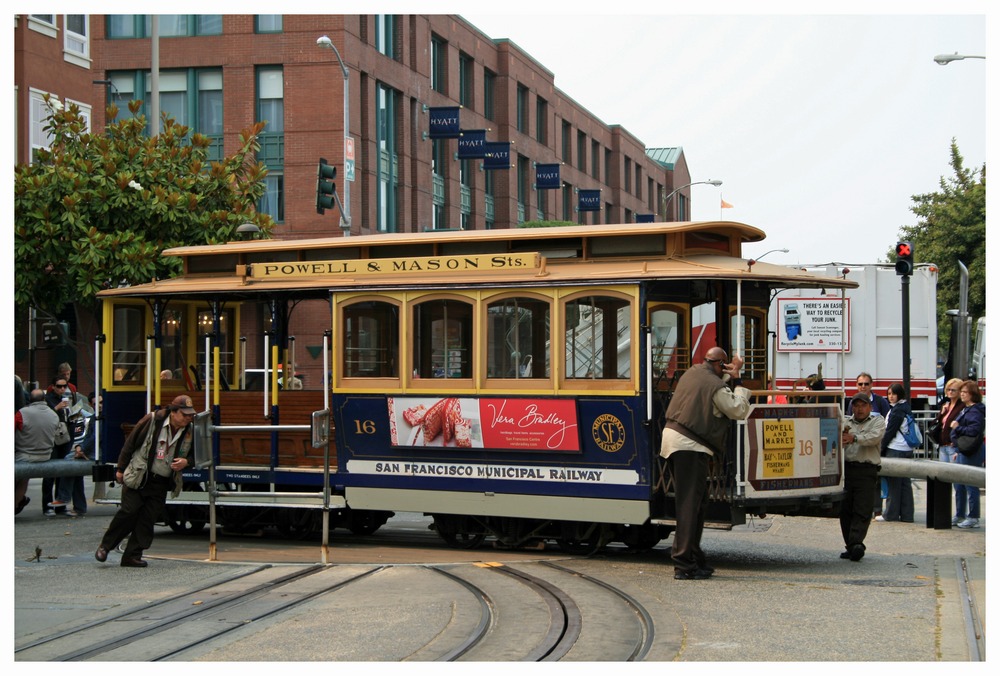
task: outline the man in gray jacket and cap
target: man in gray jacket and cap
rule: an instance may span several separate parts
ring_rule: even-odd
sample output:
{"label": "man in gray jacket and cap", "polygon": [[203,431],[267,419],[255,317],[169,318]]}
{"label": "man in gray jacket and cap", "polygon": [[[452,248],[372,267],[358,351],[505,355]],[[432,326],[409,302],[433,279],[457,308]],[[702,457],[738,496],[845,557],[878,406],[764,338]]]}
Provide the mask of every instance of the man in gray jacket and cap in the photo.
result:
{"label": "man in gray jacket and cap", "polygon": [[880,469],[881,441],[885,432],[885,419],[879,415],[872,415],[872,403],[867,393],[857,393],[851,400],[852,416],[846,419],[842,435],[845,463],[844,477],[845,497],[841,507],[840,520],[842,534],[846,549],[839,557],[857,562],[863,558],[865,551],[864,541],[871,521],[874,505],[874,491]]}

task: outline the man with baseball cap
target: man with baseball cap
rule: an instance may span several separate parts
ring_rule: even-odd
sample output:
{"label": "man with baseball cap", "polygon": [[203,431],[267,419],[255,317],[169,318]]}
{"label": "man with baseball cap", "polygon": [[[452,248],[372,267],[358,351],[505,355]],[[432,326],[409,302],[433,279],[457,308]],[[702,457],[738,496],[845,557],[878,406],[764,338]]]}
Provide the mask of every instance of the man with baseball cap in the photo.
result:
{"label": "man with baseball cap", "polygon": [[180,493],[182,482],[182,471],[192,464],[192,436],[190,427],[196,412],[188,395],[180,395],[175,398],[168,407],[148,414],[139,421],[126,440],[117,462],[116,480],[123,485],[120,507],[104,535],[94,557],[101,562],[107,561],[108,553],[116,548],[121,541],[129,537],[120,564],[125,567],[144,567],[148,565],[141,554],[152,545],[155,524],[164,510],[168,489],[172,489],[174,498]]}
{"label": "man with baseball cap", "polygon": [[865,551],[864,541],[871,521],[874,503],[874,490],[880,469],[881,441],[885,431],[885,419],[879,415],[872,415],[872,401],[866,392],[853,395],[850,404],[853,415],[846,419],[842,435],[842,445],[844,449],[844,478],[845,498],[841,506],[840,521],[845,550],[840,557],[856,562],[863,558]]}

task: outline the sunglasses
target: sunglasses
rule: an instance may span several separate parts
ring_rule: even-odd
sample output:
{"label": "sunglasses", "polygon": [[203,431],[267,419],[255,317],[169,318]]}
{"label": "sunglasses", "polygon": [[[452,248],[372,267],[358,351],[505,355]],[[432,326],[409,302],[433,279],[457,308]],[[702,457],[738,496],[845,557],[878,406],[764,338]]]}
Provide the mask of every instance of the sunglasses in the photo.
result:
{"label": "sunglasses", "polygon": [[67,384],[63,383],[64,384],[55,384],[54,387],[57,388],[63,388],[67,387]]}
{"label": "sunglasses", "polygon": [[857,385],[859,387],[869,387],[873,384],[870,382],[858,382]]}

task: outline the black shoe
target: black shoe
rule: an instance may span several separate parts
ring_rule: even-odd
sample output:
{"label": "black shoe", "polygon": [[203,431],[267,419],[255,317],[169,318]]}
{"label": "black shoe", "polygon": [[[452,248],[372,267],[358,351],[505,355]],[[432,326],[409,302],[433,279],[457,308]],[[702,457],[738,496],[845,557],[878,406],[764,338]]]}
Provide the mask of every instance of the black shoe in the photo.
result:
{"label": "black shoe", "polygon": [[132,567],[143,568],[148,566],[148,562],[140,558],[136,557],[131,557],[127,558],[123,558],[120,565],[123,567]]}
{"label": "black shoe", "polygon": [[675,570],[674,579],[679,580],[700,580],[709,579],[712,575],[712,571],[701,568],[697,568],[692,570]]}
{"label": "black shoe", "polygon": [[95,558],[100,562],[104,562],[107,560],[108,552],[103,546],[99,546],[95,553]]}
{"label": "black shoe", "polygon": [[841,559],[849,559],[851,555],[849,551],[845,551],[840,553],[840,555],[839,555]]}
{"label": "black shoe", "polygon": [[863,558],[865,553],[865,546],[860,544],[856,544],[850,547],[849,556],[850,560],[855,562],[859,561]]}
{"label": "black shoe", "polygon": [[30,501],[30,497],[24,496],[15,509],[15,515],[19,514]]}

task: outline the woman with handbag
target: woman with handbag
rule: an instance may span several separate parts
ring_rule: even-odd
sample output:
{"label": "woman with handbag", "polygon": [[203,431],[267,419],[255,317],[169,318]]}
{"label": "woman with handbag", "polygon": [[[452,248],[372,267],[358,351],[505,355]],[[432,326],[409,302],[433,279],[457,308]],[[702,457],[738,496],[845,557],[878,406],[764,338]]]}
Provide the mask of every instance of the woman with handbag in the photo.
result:
{"label": "woman with handbag", "polygon": [[931,439],[938,445],[939,460],[943,462],[956,462],[957,449],[951,439],[951,424],[965,407],[959,396],[959,391],[963,381],[958,378],[951,378],[946,383],[944,389],[946,397],[940,408],[930,432]]}
{"label": "woman with handbag", "polygon": [[[959,396],[965,407],[950,424],[952,442],[956,447],[957,462],[964,465],[985,467],[985,406],[982,402],[982,396],[976,382],[972,380],[966,380],[960,385]],[[952,523],[961,528],[975,528],[979,526],[980,510],[980,488],[969,485],[956,485],[956,513]]]}
{"label": "woman with handbag", "polygon": [[[891,407],[886,420],[886,430],[881,443],[881,457],[912,459],[913,449],[904,438],[904,428],[912,418],[912,411],[907,399],[906,391],[902,384],[894,383],[887,389],[887,398]],[[882,516],[884,521],[892,521],[913,522],[915,512],[911,480],[907,477],[886,477],[887,491],[886,506]]]}

